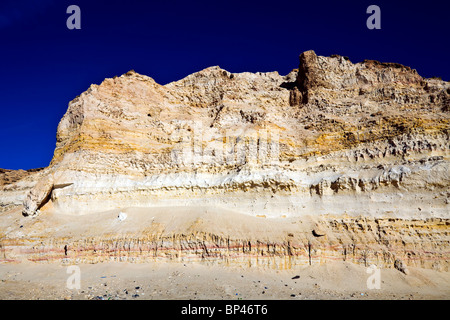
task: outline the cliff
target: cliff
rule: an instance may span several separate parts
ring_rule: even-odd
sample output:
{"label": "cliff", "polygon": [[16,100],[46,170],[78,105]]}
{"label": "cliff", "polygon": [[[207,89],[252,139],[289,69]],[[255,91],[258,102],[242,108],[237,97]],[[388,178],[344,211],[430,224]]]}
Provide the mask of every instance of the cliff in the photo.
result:
{"label": "cliff", "polygon": [[[368,60],[355,64],[341,56],[322,57],[308,51],[301,54],[299,67],[283,77],[277,73],[231,73],[218,67],[210,67],[164,86],[158,84],[151,78],[132,71],[90,87],[71,102],[58,127],[56,146],[51,164],[28,180],[13,181],[0,185],[1,205],[6,215],[21,209],[24,216],[35,216],[41,224],[52,221],[60,228],[72,230],[68,221],[85,221],[85,226],[95,222],[104,234],[84,233],[82,237],[74,231],[71,237],[40,231],[20,217],[25,229],[4,231],[2,243],[5,261],[22,252],[24,257],[36,260],[34,242],[42,242],[45,253],[54,250],[57,258],[68,258],[62,249],[67,245],[81,259],[95,262],[92,252],[107,259],[117,256],[159,257],[162,252],[170,252],[170,257],[230,258],[234,251],[247,262],[256,257],[278,257],[274,263],[284,265],[285,258],[300,257],[289,265],[336,259],[373,262],[388,266],[414,265],[448,270],[449,168],[449,125],[450,83],[440,80],[423,78],[414,69],[398,64]],[[213,232],[207,223],[192,233],[188,226],[195,225],[196,218],[167,233],[167,222],[160,224],[161,230],[142,213],[142,228],[129,233],[103,226],[98,217],[110,212],[146,210],[152,215],[182,216],[175,213],[178,207],[186,207],[198,212],[215,211],[216,218],[239,224],[263,225],[250,236],[219,225]],[[29,230],[30,234],[18,239],[13,233]],[[42,254],[44,260],[53,260],[48,254]],[[326,230],[322,236],[316,225]],[[23,245],[26,252],[14,249]],[[17,205],[20,198],[23,208]]]}

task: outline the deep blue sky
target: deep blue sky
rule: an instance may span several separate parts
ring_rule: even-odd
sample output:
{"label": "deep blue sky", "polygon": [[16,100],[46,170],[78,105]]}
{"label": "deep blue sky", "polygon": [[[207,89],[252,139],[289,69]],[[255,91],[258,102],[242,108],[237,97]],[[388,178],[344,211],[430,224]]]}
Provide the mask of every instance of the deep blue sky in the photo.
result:
{"label": "deep blue sky", "polygon": [[[339,54],[349,57],[352,62],[373,59],[385,62],[397,62],[414,68],[424,77],[440,76],[445,80],[450,80],[449,56],[450,6],[447,1],[336,1],[287,1],[283,0],[265,1],[227,0],[191,1],[128,1],[0,0],[0,108],[1,112],[0,135],[0,168],[23,169],[47,166],[52,157],[56,139],[56,128],[67,107],[69,101],[88,88],[91,83],[99,84],[105,78],[123,74],[131,69],[154,78],[158,83],[165,84],[212,65],[217,65],[231,72],[277,71],[282,75],[298,66],[298,57],[301,52],[312,49],[319,55]],[[81,7],[81,30],[67,30],[66,25],[66,9],[71,3]],[[381,7],[381,30],[366,29],[366,9],[371,3]]]}

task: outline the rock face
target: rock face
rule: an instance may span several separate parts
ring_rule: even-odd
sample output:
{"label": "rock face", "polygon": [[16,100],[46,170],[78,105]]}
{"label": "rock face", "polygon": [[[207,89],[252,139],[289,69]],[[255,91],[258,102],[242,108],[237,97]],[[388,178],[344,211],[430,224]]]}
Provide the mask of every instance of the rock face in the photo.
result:
{"label": "rock face", "polygon": [[[23,216],[34,216],[45,212],[58,215],[89,215],[91,220],[109,210],[120,210],[113,214],[115,223],[131,223],[132,216],[121,222],[116,215],[128,208],[208,208],[224,214],[242,214],[242,219],[275,218],[281,231],[275,234],[261,227],[251,239],[243,232],[239,236],[206,227],[196,230],[197,220],[193,219],[191,228],[168,231],[171,221],[151,227],[118,236],[106,226],[101,236],[86,234],[82,237],[57,236],[48,243],[43,240],[50,231],[29,233],[43,245],[44,258],[35,256],[35,240],[14,238],[12,231],[3,240],[4,257],[23,254],[33,260],[53,260],[47,255],[54,251],[60,255],[67,244],[81,261],[95,261],[99,250],[105,253],[101,261],[119,252],[119,257],[158,257],[168,255],[184,259],[191,256],[230,259],[230,253],[247,262],[257,256],[285,266],[287,256],[291,265],[338,259],[380,263],[404,270],[410,265],[448,270],[449,168],[449,125],[450,83],[440,80],[422,78],[416,71],[402,65],[368,60],[354,64],[342,56],[321,57],[310,51],[301,54],[299,67],[283,77],[277,73],[231,73],[218,67],[210,67],[164,86],[133,71],[92,86],[73,100],[58,127],[56,148],[50,166],[25,179],[0,184],[1,204],[4,211],[23,201]],[[312,218],[311,225],[300,230],[289,225],[300,223]],[[27,242],[26,250],[16,253],[17,246]],[[127,238],[128,251],[122,248]]]}
{"label": "rock face", "polygon": [[299,68],[282,77],[277,73],[230,73],[218,67],[211,67],[164,86],[158,84],[152,79],[132,71],[91,87],[72,101],[58,127],[56,148],[53,159],[44,176],[28,195],[25,201],[24,215],[33,215],[50,200],[54,208],[64,213],[87,214],[115,208],[135,206],[213,205],[253,215],[286,216],[315,213],[382,215],[389,211],[398,216],[431,216],[448,217],[448,171],[450,86],[448,82],[423,78],[414,70],[398,64],[367,61],[355,64],[342,56],[322,57],[309,50],[301,55]]}
{"label": "rock face", "polygon": [[[21,216],[20,227],[0,219],[0,230],[6,234],[0,236],[0,263],[29,261],[38,262],[61,262],[67,264],[119,261],[138,262],[161,261],[189,262],[194,261],[220,264],[230,266],[288,269],[303,265],[317,265],[333,261],[346,261],[368,266],[374,264],[381,268],[394,268],[406,274],[409,267],[418,267],[444,271],[449,271],[449,221],[441,218],[413,219],[380,218],[340,216],[308,216],[274,219],[254,217],[212,207],[166,207],[162,208],[132,208],[89,215],[64,215],[47,212],[32,219]],[[126,219],[119,219],[120,215],[126,215]]]}
{"label": "rock face", "polygon": [[41,178],[44,168],[38,168],[40,169],[22,170],[12,170],[0,169],[0,212],[22,205],[25,196],[36,184]]}

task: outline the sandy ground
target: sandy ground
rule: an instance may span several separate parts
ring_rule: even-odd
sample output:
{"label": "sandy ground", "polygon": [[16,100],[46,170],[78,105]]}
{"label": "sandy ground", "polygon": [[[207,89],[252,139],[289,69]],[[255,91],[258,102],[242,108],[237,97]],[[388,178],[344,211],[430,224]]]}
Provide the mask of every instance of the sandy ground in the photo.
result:
{"label": "sandy ground", "polygon": [[167,300],[178,299],[238,300],[309,299],[450,299],[450,273],[416,268],[411,268],[408,276],[394,269],[384,269],[380,270],[381,284],[380,289],[367,289],[367,275],[365,267],[344,262],[336,262],[318,266],[307,266],[285,271],[254,269],[241,269],[196,263],[185,264],[181,263],[147,263],[139,264],[119,262],[80,265],[80,289],[67,289],[67,280],[72,274],[67,274],[67,266],[56,264],[44,264],[28,263],[0,265],[0,299],[29,299],[116,300],[151,299]]}

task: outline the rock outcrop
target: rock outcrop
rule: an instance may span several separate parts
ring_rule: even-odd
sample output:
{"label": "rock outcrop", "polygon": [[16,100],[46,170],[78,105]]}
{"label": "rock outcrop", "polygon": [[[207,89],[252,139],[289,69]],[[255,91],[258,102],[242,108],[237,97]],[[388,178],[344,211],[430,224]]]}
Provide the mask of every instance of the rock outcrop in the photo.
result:
{"label": "rock outcrop", "polygon": [[[277,73],[230,73],[218,67],[211,67],[164,86],[158,84],[151,78],[132,71],[91,87],[72,101],[58,128],[56,149],[47,173],[26,198],[24,215],[35,215],[48,198],[53,207],[65,213],[87,214],[118,207],[176,205],[215,205],[253,215],[264,214],[269,216],[294,215],[315,212],[380,215],[389,210],[399,215],[447,217],[449,126],[448,108],[450,93],[449,83],[433,79],[424,79],[414,70],[398,64],[367,61],[355,64],[342,56],[322,57],[309,50],[301,55],[299,69],[283,77]],[[415,202],[420,202],[423,211],[418,212]]]}
{"label": "rock outcrop", "polygon": [[[315,248],[331,248],[338,243],[340,247],[331,253],[347,256],[352,243],[365,243],[372,253],[388,255],[390,242],[383,242],[379,220],[404,233],[423,224],[432,231],[425,239],[426,244],[405,248],[421,237],[413,232],[398,254],[386,258],[390,265],[405,269],[409,257],[438,241],[442,247],[428,252],[439,252],[440,268],[447,269],[447,257],[439,250],[448,251],[449,187],[449,125],[450,83],[441,80],[423,78],[414,69],[398,64],[367,60],[356,64],[341,56],[322,57],[309,50],[301,54],[299,67],[283,77],[276,72],[260,73],[231,73],[218,67],[208,68],[166,85],[159,85],[151,78],[132,71],[91,87],[69,103],[69,108],[58,126],[56,147],[50,166],[36,173],[32,182],[12,181],[0,185],[4,211],[18,205],[19,190],[25,217],[47,212],[58,214],[95,215],[105,211],[135,207],[148,208],[169,207],[216,208],[255,217],[299,219],[306,216],[330,216],[306,231],[308,237],[299,242],[300,252],[313,243]],[[170,240],[161,234],[153,234],[145,245],[136,247],[138,251],[160,240],[175,251],[179,243],[191,243],[183,238]],[[234,238],[251,246],[251,255],[258,254],[259,246],[269,245],[260,239]],[[210,239],[223,238],[202,229],[212,247],[222,245]],[[282,249],[291,254],[279,256],[295,256],[295,248],[283,242]],[[349,238],[349,226],[361,229]],[[99,245],[105,241],[117,241],[109,237],[93,241]],[[366,221],[362,227],[357,222],[358,218]],[[330,243],[329,231],[336,242]],[[208,245],[201,250],[212,252]],[[60,251],[62,242],[55,245]]]}
{"label": "rock outcrop", "polygon": [[14,170],[0,169],[0,212],[8,210],[22,205],[25,197],[41,178],[45,168],[37,168],[39,169],[21,170]]}
{"label": "rock outcrop", "polygon": [[346,261],[367,266],[374,264],[381,268],[395,268],[404,273],[408,273],[408,267],[419,267],[449,272],[449,220],[439,218],[409,219],[338,216],[305,216],[294,218],[271,219],[240,214],[212,207],[165,207],[161,208],[128,208],[123,210],[127,218],[121,220],[117,211],[81,216],[56,214],[48,212],[32,219],[22,217],[21,226],[1,227],[8,233],[0,237],[0,263],[16,263],[25,261],[42,262],[57,262],[66,264],[91,263],[114,261],[141,262],[157,261],[166,262],[201,262],[231,266],[289,269],[304,265],[317,265],[333,261]]}

